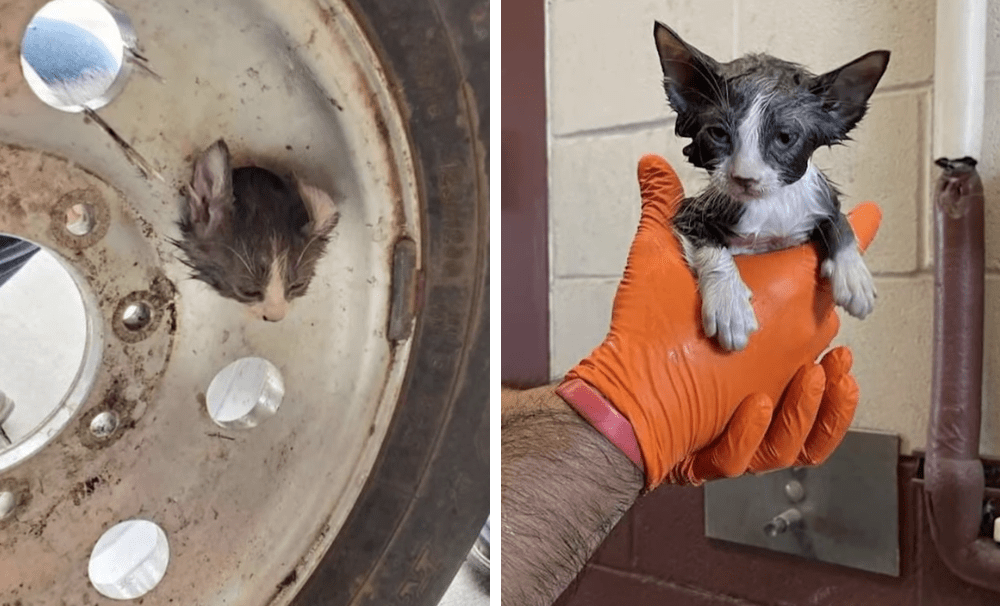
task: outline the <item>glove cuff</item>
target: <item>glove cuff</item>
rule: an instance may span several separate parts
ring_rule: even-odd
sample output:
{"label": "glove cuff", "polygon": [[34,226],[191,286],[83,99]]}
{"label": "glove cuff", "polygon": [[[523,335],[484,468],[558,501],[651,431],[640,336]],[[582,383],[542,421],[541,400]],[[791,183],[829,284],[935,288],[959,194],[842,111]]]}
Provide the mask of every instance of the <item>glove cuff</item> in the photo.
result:
{"label": "glove cuff", "polygon": [[623,452],[639,469],[645,477],[645,468],[639,446],[633,426],[608,400],[593,387],[580,379],[570,379],[563,382],[556,390],[557,394],[600,433]]}

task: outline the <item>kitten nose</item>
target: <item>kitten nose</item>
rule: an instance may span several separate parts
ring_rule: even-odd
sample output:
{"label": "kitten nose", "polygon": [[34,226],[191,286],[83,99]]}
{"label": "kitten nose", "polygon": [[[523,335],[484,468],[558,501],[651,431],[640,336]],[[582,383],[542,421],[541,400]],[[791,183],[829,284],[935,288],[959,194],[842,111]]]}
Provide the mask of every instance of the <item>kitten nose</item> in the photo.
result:
{"label": "kitten nose", "polygon": [[286,309],[272,309],[263,312],[263,319],[269,322],[276,322],[280,321],[285,317],[286,313]]}
{"label": "kitten nose", "polygon": [[731,174],[731,179],[738,185],[744,188],[744,189],[748,189],[758,184],[758,179],[739,176],[735,174]]}
{"label": "kitten nose", "polygon": [[262,317],[265,321],[272,322],[276,322],[280,321],[286,316],[288,308],[287,302],[283,300],[273,302],[269,301],[265,301],[262,311]]}

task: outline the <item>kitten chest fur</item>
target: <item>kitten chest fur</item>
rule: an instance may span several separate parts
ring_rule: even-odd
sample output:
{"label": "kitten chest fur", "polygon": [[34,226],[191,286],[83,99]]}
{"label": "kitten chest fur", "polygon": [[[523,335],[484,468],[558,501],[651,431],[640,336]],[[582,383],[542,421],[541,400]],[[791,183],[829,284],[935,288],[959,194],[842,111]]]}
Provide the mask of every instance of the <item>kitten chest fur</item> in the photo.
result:
{"label": "kitten chest fur", "polygon": [[831,196],[830,189],[825,177],[811,162],[804,176],[794,183],[776,189],[767,197],[750,200],[742,203],[742,214],[734,229],[736,236],[730,240],[729,247],[733,254],[755,253],[767,252],[798,245],[807,242],[819,221],[837,211]]}

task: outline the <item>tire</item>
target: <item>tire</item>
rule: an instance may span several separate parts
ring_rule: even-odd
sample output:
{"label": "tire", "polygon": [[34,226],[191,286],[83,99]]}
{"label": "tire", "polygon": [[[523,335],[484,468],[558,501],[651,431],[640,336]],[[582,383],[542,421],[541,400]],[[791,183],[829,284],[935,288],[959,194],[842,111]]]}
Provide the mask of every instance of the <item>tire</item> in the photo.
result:
{"label": "tire", "polygon": [[352,8],[382,60],[385,71],[404,110],[422,191],[425,271],[418,279],[414,342],[402,395],[376,462],[358,500],[334,542],[292,603],[296,606],[436,605],[467,555],[489,513],[489,363],[488,186],[489,0],[354,0]]}

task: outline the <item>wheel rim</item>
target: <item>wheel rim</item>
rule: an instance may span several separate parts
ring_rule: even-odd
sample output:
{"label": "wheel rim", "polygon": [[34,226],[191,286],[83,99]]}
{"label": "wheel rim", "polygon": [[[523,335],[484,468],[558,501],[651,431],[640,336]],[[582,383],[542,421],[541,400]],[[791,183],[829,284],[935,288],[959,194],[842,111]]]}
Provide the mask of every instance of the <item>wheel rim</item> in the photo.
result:
{"label": "wheel rim", "polygon": [[[104,600],[87,581],[88,557],[103,532],[120,522],[138,518],[158,523],[169,540],[170,562],[162,581],[144,597],[145,603],[287,604],[330,544],[354,504],[378,452],[401,389],[409,355],[413,279],[421,264],[421,228],[417,181],[401,114],[375,54],[348,10],[339,2],[139,2],[114,3],[130,17],[150,66],[166,81],[165,85],[134,70],[122,93],[98,114],[164,178],[145,178],[98,125],[46,106],[33,96],[22,76],[17,53],[4,53],[0,62],[0,169],[10,175],[0,182],[0,231],[39,243],[68,265],[83,284],[93,376],[65,426],[32,456],[11,462],[13,448],[0,455],[0,491],[10,492],[18,503],[0,522],[0,545],[8,562],[0,597],[29,599],[34,604]],[[291,172],[335,194],[342,218],[309,291],[282,322],[273,325],[249,319],[241,307],[189,278],[168,238],[175,237],[181,185],[190,178],[190,156],[221,135],[227,137],[237,165],[251,163]],[[270,361],[282,374],[285,396],[276,414],[250,429],[219,428],[206,411],[205,395],[214,375],[231,362],[254,355]],[[6,11],[0,31],[5,47],[17,49],[25,27],[42,2],[19,2]],[[99,209],[93,235],[73,235],[57,220],[82,199]],[[151,315],[138,334],[123,327],[123,308],[137,299],[151,302]],[[102,437],[92,431],[109,411],[117,415],[117,427]],[[86,386],[87,372],[80,371],[76,383]]]}

